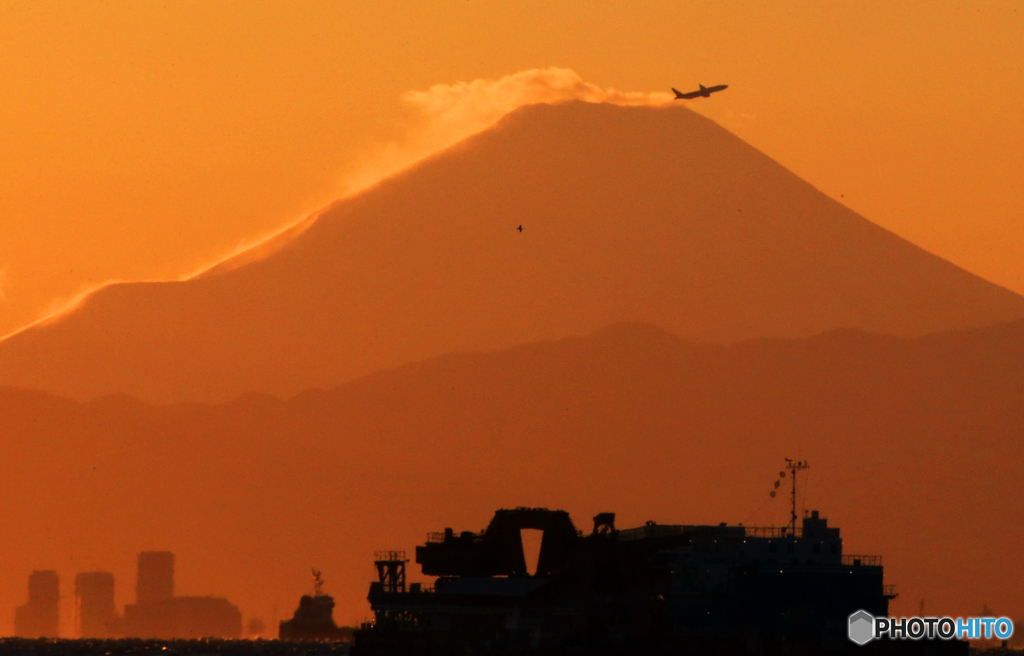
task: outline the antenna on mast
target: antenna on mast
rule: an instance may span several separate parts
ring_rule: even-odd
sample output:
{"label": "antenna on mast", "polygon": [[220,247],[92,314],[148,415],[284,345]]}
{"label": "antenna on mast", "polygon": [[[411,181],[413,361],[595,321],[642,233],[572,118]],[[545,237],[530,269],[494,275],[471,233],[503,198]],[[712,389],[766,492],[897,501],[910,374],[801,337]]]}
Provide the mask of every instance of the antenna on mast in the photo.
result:
{"label": "antenna on mast", "polygon": [[312,570],[312,576],[314,584],[314,597],[318,597],[323,596],[323,588],[324,580],[321,571],[314,568]]}
{"label": "antenna on mast", "polygon": [[790,529],[795,537],[795,533],[797,516],[796,511],[797,477],[797,472],[808,469],[809,465],[807,461],[798,461],[787,458],[785,458],[787,464],[786,467],[790,472],[792,485],[791,492],[791,516]]}

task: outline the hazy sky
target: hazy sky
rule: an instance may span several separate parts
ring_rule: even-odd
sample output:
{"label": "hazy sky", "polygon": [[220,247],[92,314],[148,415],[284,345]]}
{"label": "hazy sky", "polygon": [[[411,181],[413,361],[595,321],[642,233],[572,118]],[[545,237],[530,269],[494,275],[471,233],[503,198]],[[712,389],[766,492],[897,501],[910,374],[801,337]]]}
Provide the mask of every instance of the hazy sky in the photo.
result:
{"label": "hazy sky", "polygon": [[167,279],[187,274],[344,193],[350,181],[371,162],[370,174],[473,128],[493,112],[452,114],[432,137],[422,111],[402,96],[409,91],[551,67],[570,68],[596,87],[645,92],[727,83],[729,91],[691,104],[821,189],[876,222],[992,281],[1024,293],[1024,52],[1024,2],[650,2],[461,0],[349,2],[60,2],[0,2],[0,334],[15,330],[86,287],[111,279]]}

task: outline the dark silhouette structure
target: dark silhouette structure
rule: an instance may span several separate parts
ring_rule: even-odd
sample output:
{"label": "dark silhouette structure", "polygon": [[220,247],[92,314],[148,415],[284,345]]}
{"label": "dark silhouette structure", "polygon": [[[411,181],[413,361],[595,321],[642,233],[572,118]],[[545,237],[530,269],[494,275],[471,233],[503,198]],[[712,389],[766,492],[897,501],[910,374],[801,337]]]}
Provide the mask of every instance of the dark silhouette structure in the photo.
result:
{"label": "dark silhouette structure", "polygon": [[36,570],[28,578],[28,602],[16,608],[15,615],[15,632],[18,637],[33,638],[59,638],[59,576],[55,570]]}
{"label": "dark silhouette structure", "polygon": [[78,627],[79,638],[112,638],[118,635],[120,619],[115,607],[115,580],[112,573],[97,571],[76,574],[74,592],[75,600],[75,611]]}
{"label": "dark silhouette structure", "polygon": [[693,99],[699,97],[709,98],[712,93],[719,92],[728,88],[728,85],[718,85],[710,87],[704,87],[703,85],[699,85],[699,90],[685,93],[681,92],[674,88],[671,88],[675,95],[675,99]]}
{"label": "dark silhouette structure", "polygon": [[797,476],[798,472],[809,468],[807,461],[800,461],[786,458],[786,470],[790,471],[791,491],[791,520],[789,526],[791,530],[795,530],[797,522],[797,514],[796,510],[797,496]]}
{"label": "dark silhouette structure", "polygon": [[[386,568],[378,565],[379,580],[371,584],[369,598],[375,619],[356,632],[353,654],[518,653],[726,653],[731,654],[846,653],[858,648],[846,638],[847,616],[861,608],[875,615],[886,615],[894,590],[884,585],[881,556],[845,556],[839,531],[814,511],[804,516],[801,527],[755,528],[741,526],[659,525],[652,521],[638,528],[617,530],[613,513],[598,513],[589,536],[576,530],[566,511],[530,508],[497,511],[486,531],[430,533],[427,543],[416,548],[416,559],[425,574],[437,576],[433,588],[394,586]],[[539,528],[543,534],[536,575],[527,574],[520,531]],[[942,643],[934,653],[966,653],[966,643]]]}
{"label": "dark silhouette structure", "polygon": [[444,534],[433,534],[431,541],[416,549],[416,561],[422,565],[423,574],[437,576],[509,576],[522,577],[528,574],[521,537],[522,529],[542,530],[543,534],[536,575],[541,577],[556,576],[566,573],[566,568],[571,566],[571,550],[578,536],[567,512],[558,510],[519,508],[512,510],[498,510],[486,530],[480,535],[465,531],[456,536],[451,529],[446,529]]}
{"label": "dark silhouette structure", "polygon": [[239,638],[242,632],[242,619],[239,609],[224,598],[207,596],[197,597],[174,597],[174,555],[169,552],[144,552],[139,555],[135,604],[125,606],[123,632],[126,637],[165,639],[178,638],[192,639],[205,638]]}
{"label": "dark silhouette structure", "polygon": [[162,603],[171,600],[174,596],[174,554],[170,552],[162,552],[153,551],[140,553],[138,557],[136,592],[136,598],[137,604],[145,605]]}
{"label": "dark silhouette structure", "polygon": [[[337,626],[333,618],[334,601],[332,597],[323,593],[323,579],[320,571],[313,569],[314,595],[303,595],[292,619],[279,622],[279,640],[339,640],[351,638],[351,629],[344,629]],[[378,559],[377,564],[382,580],[386,578],[396,582],[394,589],[399,590],[396,577],[400,575],[392,569],[390,575],[382,570],[382,561]],[[406,561],[402,560],[400,589],[404,592],[404,565]]]}

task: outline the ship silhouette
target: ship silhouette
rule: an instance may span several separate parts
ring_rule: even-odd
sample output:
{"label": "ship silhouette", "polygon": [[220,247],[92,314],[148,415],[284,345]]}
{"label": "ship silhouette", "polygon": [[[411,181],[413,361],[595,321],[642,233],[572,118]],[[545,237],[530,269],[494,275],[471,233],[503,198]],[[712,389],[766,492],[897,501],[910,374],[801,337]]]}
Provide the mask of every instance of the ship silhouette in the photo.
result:
{"label": "ship silhouette", "polygon": [[312,573],[314,582],[314,595],[302,595],[299,605],[291,619],[280,622],[279,629],[279,640],[339,640],[348,638],[350,629],[339,628],[333,619],[334,599],[323,592],[323,579],[320,571],[314,569]]}
{"label": "ship silhouette", "polygon": [[[650,521],[639,527],[617,530],[614,512],[595,515],[589,536],[577,530],[566,511],[540,508],[498,509],[486,530],[433,533],[415,552],[423,574],[437,577],[432,587],[416,583],[406,586],[404,551],[377,555],[378,578],[367,596],[375,619],[355,632],[354,656],[441,654],[573,653],[594,654],[652,654],[917,653],[926,646],[930,654],[967,654],[966,642],[923,641],[879,642],[860,648],[847,638],[848,617],[859,609],[884,617],[896,591],[884,583],[882,557],[843,554],[841,533],[815,510],[805,515],[800,526],[761,528],[725,525],[665,525]],[[528,574],[521,536],[523,528],[544,532],[535,573]]]}

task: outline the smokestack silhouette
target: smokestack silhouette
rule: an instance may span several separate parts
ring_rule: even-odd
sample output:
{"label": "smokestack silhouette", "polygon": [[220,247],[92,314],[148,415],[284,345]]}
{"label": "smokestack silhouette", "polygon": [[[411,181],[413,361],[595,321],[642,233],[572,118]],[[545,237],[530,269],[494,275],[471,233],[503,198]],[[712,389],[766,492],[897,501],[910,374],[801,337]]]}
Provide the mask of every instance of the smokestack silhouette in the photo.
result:
{"label": "smokestack silhouette", "polygon": [[27,604],[17,607],[15,613],[15,628],[17,636],[31,638],[48,637],[55,638],[59,636],[59,578],[57,572],[52,570],[37,571],[30,575],[28,585],[29,600]]}
{"label": "smokestack silhouette", "polygon": [[136,603],[142,605],[156,604],[171,600],[174,596],[174,553],[151,551],[140,553],[138,559],[138,569],[136,591]]}
{"label": "smokestack silhouette", "polygon": [[112,573],[98,571],[76,574],[74,591],[76,608],[76,615],[78,619],[78,634],[80,638],[114,638],[117,619],[115,603],[115,580]]}

